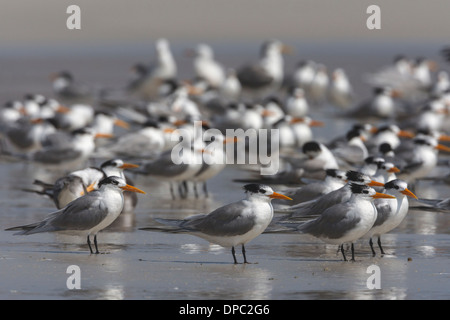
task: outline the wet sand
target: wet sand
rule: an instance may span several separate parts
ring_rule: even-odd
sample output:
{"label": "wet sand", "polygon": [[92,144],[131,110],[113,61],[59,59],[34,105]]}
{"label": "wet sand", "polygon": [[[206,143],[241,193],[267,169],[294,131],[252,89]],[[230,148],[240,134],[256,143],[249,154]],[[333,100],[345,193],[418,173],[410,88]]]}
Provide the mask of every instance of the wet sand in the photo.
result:
{"label": "wet sand", "polygon": [[[246,245],[248,261],[255,263],[234,265],[230,251],[193,236],[143,231],[137,228],[152,225],[155,217],[182,217],[197,213],[206,213],[224,204],[241,199],[242,195],[241,185],[231,180],[247,174],[242,168],[232,165],[208,182],[211,198],[171,200],[168,185],[140,176],[133,177],[137,186],[146,191],[148,195],[139,195],[139,203],[134,213],[122,216],[113,225],[98,236],[100,255],[90,255],[84,239],[47,234],[16,236],[3,230],[8,227],[37,221],[54,210],[53,203],[48,199],[17,190],[30,186],[34,178],[54,178],[33,165],[1,159],[0,164],[0,208],[0,299],[117,299],[200,300],[235,299],[239,300],[362,299],[449,299],[450,218],[448,214],[411,210],[401,226],[382,238],[387,255],[372,257],[368,244],[361,240],[355,244],[357,262],[344,262],[334,246],[329,246],[307,235],[263,234]],[[49,59],[45,56],[23,59],[9,57],[1,76],[1,100],[20,97],[26,92],[51,93],[46,76],[66,66],[91,83],[118,85],[123,81],[124,71],[136,61],[146,57],[146,53],[142,50],[128,56],[115,56],[103,58],[99,55],[75,57],[56,57]],[[388,63],[400,47],[393,47],[357,58],[351,52],[310,50],[302,54],[313,55],[331,67],[341,65],[348,68],[360,93],[364,94],[368,88],[361,80],[363,72]],[[332,126],[315,130],[316,136],[326,140],[341,132],[348,122],[335,119],[332,111],[317,110],[312,114],[319,120],[323,120]],[[445,198],[450,194],[448,185],[421,182],[416,185],[415,193],[422,198]],[[72,265],[79,265],[81,273],[81,289],[68,289],[66,282],[69,276],[66,269]],[[371,264],[380,267],[381,289],[368,289],[367,281],[371,274],[366,272]],[[222,56],[226,62],[233,64],[254,56],[245,45],[240,56]],[[415,52],[435,54],[438,47],[418,47]],[[184,60],[181,73],[188,76],[190,70],[189,60]],[[287,61],[287,67],[292,66],[299,58],[299,54]],[[243,261],[239,249],[237,259]],[[438,173],[446,172],[444,167]],[[275,186],[276,191],[283,186]]]}

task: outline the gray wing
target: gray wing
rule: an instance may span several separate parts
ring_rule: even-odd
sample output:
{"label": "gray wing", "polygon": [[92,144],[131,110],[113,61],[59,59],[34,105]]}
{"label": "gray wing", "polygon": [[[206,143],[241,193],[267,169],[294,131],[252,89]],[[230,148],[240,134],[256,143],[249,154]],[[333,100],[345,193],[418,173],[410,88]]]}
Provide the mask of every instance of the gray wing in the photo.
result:
{"label": "gray wing", "polygon": [[291,215],[290,219],[307,215],[319,215],[323,213],[327,209],[331,206],[346,201],[348,198],[344,196],[342,192],[338,189],[327,194],[325,194],[313,200],[302,203],[296,206],[294,206],[295,210]]}
{"label": "gray wing", "polygon": [[360,220],[359,216],[351,213],[351,205],[347,202],[332,207],[324,211],[317,219],[309,221],[299,226],[297,229],[302,232],[308,233],[317,237],[324,237],[332,239],[341,237],[346,234],[348,230],[355,226]]}
{"label": "gray wing", "polygon": [[52,149],[45,149],[38,151],[33,154],[33,161],[49,164],[58,164],[65,161],[74,159],[78,158],[81,154],[81,152],[73,149],[56,149],[50,148]]}
{"label": "gray wing", "polygon": [[351,164],[356,164],[363,163],[365,155],[363,150],[357,146],[353,146],[349,145],[351,146],[346,146],[340,147],[336,149],[333,149],[332,152],[336,158],[343,160]]}
{"label": "gray wing", "polygon": [[263,86],[269,85],[273,80],[273,79],[264,69],[257,65],[248,65],[243,67],[238,71],[237,76],[242,85],[246,87],[253,88],[259,88]]}
{"label": "gray wing", "polygon": [[390,205],[385,201],[377,201],[375,205],[376,205],[377,213],[377,217],[373,227],[378,226],[382,224],[388,219],[391,209]]}
{"label": "gray wing", "polygon": [[170,177],[176,176],[180,174],[185,171],[188,166],[187,164],[183,164],[175,165],[172,160],[169,153],[162,156],[156,160],[150,163],[145,164],[142,169],[135,172],[148,175],[160,176],[169,178]]}
{"label": "gray wing", "polygon": [[215,210],[207,215],[199,216],[194,216],[193,218],[185,220],[180,226],[185,229],[196,232],[200,232],[205,234],[219,236],[231,236],[244,234],[252,229],[255,220],[248,216],[244,217],[242,212],[249,209],[242,201],[226,205]]}
{"label": "gray wing", "polygon": [[98,199],[98,191],[94,191],[84,196],[77,199],[72,202],[64,208],[51,214],[41,222],[16,228],[20,228],[24,231],[18,234],[31,234],[45,232],[80,230],[89,230],[101,222],[105,218],[108,213],[108,209],[102,201]]}

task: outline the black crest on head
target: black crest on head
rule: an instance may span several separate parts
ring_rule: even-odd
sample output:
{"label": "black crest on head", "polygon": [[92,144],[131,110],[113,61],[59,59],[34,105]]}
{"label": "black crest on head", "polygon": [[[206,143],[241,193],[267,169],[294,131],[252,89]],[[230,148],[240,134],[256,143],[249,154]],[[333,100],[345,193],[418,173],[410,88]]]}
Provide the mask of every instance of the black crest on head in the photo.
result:
{"label": "black crest on head", "polygon": [[351,183],[350,187],[353,194],[354,193],[358,194],[361,193],[368,193],[369,188],[368,186],[359,184]]}
{"label": "black crest on head", "polygon": [[118,184],[118,180],[114,176],[111,176],[107,177],[101,180],[100,181],[98,185],[99,189],[102,185],[111,184],[116,185]]}
{"label": "black crest on head", "polygon": [[318,143],[314,141],[310,141],[305,143],[302,148],[303,153],[312,152],[317,152],[321,150],[319,143]]}
{"label": "black crest on head", "polygon": [[243,190],[244,188],[245,192],[256,193],[264,193],[266,192],[263,188],[262,189],[260,184],[248,184],[243,187]]}
{"label": "black crest on head", "polygon": [[365,176],[361,173],[356,171],[350,170],[346,172],[346,175],[348,180],[353,181],[358,181],[362,182],[364,181],[363,177]]}
{"label": "black crest on head", "polygon": [[382,153],[386,153],[392,151],[393,151],[393,150],[390,144],[388,143],[381,143],[379,147],[379,151]]}

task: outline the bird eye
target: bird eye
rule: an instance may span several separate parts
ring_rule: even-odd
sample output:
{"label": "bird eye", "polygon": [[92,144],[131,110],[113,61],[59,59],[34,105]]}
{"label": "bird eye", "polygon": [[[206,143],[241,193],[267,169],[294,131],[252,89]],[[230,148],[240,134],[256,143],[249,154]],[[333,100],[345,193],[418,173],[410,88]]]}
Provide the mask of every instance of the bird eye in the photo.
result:
{"label": "bird eye", "polygon": [[259,189],[259,192],[264,194],[265,192],[266,194],[266,190],[262,189]]}

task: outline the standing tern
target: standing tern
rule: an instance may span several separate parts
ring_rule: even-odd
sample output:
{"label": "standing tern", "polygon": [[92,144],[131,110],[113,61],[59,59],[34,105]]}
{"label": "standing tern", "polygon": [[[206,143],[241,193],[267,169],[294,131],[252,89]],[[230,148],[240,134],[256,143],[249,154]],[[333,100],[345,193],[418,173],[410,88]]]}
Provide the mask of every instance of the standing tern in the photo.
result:
{"label": "standing tern", "polygon": [[215,210],[208,214],[195,215],[182,220],[156,219],[155,220],[165,225],[161,227],[152,227],[142,228],[142,230],[155,230],[172,232],[177,233],[186,233],[194,235],[224,247],[231,247],[234,263],[237,264],[237,260],[235,254],[235,246],[241,245],[244,263],[248,263],[244,245],[261,234],[267,227],[272,220],[273,216],[273,208],[271,202],[272,199],[278,199],[291,200],[291,198],[273,191],[271,187],[259,184],[246,184],[244,189],[247,196],[242,200],[226,205]]}
{"label": "standing tern", "polygon": [[[203,80],[207,82],[208,85],[215,89],[220,88],[224,82],[226,76],[225,71],[223,67],[220,63],[215,60],[214,53],[213,49],[208,45],[204,43],[199,43],[193,51],[194,56],[193,66],[196,77]],[[190,55],[191,51],[188,51],[189,56]]]}
{"label": "standing tern", "polygon": [[69,203],[66,207],[48,215],[45,219],[39,222],[5,229],[12,231],[20,231],[15,234],[26,235],[45,232],[57,232],[87,236],[87,242],[92,255],[94,252],[91,246],[90,236],[94,235],[95,254],[99,253],[97,242],[97,233],[111,224],[119,215],[122,211],[124,203],[123,192],[124,190],[146,194],[145,192],[135,187],[126,184],[125,180],[119,177],[111,176],[100,181],[98,190],[93,191]]}
{"label": "standing tern", "polygon": [[353,88],[343,68],[336,68],[332,73],[331,80],[328,93],[328,98],[331,104],[343,110],[350,108],[353,104],[355,98]]}
{"label": "standing tern", "polygon": [[395,199],[394,196],[376,192],[374,189],[364,185],[356,184],[350,184],[351,195],[349,200],[330,207],[323,212],[318,218],[306,222],[297,226],[296,230],[300,232],[310,234],[318,238],[327,243],[339,245],[344,261],[347,261],[344,251],[343,245],[346,243],[351,243],[352,256],[351,260],[355,262],[353,242],[365,235],[372,227],[377,217],[377,211],[374,204],[374,199],[384,198]]}
{"label": "standing tern", "polygon": [[385,253],[381,245],[381,235],[385,234],[394,229],[404,220],[409,209],[408,197],[417,198],[407,187],[407,183],[404,181],[397,178],[386,183],[384,193],[394,197],[397,199],[375,199],[375,206],[377,210],[377,217],[371,229],[364,237],[369,237],[369,243],[374,257],[376,254],[373,247],[372,237],[377,236],[378,240],[377,242],[381,252],[381,254],[386,254]]}
{"label": "standing tern", "polygon": [[240,68],[237,72],[237,76],[244,90],[250,90],[259,94],[263,94],[265,90],[277,90],[282,83],[284,76],[284,62],[282,54],[290,52],[289,48],[278,40],[270,40],[265,42],[264,42],[261,48],[260,57],[259,61],[255,64],[246,65]]}

